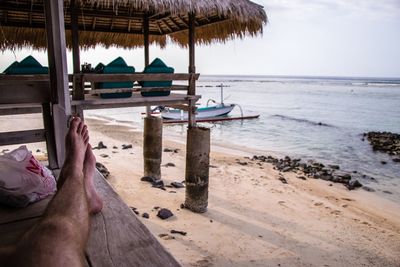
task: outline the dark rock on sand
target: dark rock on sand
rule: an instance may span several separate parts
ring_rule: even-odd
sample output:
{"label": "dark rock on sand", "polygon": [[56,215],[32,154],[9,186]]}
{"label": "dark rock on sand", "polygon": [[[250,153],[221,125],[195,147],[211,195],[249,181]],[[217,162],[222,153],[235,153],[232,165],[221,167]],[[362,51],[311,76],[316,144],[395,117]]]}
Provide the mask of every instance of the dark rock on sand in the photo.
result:
{"label": "dark rock on sand", "polygon": [[118,147],[117,146],[113,146],[113,149],[118,149]]}
{"label": "dark rock on sand", "polygon": [[390,194],[394,194],[392,192],[388,191],[384,190],[386,191],[383,191],[383,193]]}
{"label": "dark rock on sand", "polygon": [[170,233],[173,234],[179,234],[185,236],[187,235],[187,232],[175,230],[171,230]]}
{"label": "dark rock on sand", "polygon": [[400,158],[393,158],[392,160],[397,163],[400,163]]}
{"label": "dark rock on sand", "polygon": [[277,178],[284,184],[288,184],[287,180],[283,177],[282,177]]}
{"label": "dark rock on sand", "polygon": [[102,163],[96,162],[96,167],[99,172],[105,177],[103,178],[108,178],[110,174],[110,172],[108,170]]}
{"label": "dark rock on sand", "polygon": [[132,144],[127,145],[123,144],[122,143],[122,148],[123,150],[127,149],[131,149],[132,148]]}
{"label": "dark rock on sand", "polygon": [[355,189],[364,186],[357,180],[351,180],[347,185],[346,183],[346,187],[350,190],[354,190]]}
{"label": "dark rock on sand", "polygon": [[107,145],[106,147],[102,141],[100,141],[97,146],[92,149],[100,149],[98,150],[103,149],[107,149]]}
{"label": "dark rock on sand", "polygon": [[328,167],[335,170],[339,170],[340,168],[340,166],[338,165],[328,165]]}
{"label": "dark rock on sand", "polygon": [[182,183],[178,182],[172,182],[171,185],[172,186],[175,188],[184,188],[185,187]]}
{"label": "dark rock on sand", "polygon": [[375,192],[375,189],[373,189],[367,186],[362,186],[362,190],[363,189],[366,191],[371,192]]}
{"label": "dark rock on sand", "polygon": [[162,208],[162,209],[158,211],[157,216],[163,220],[166,219],[171,218],[169,217],[173,216],[173,213],[168,209]]}
{"label": "dark rock on sand", "polygon": [[157,179],[154,177],[149,176],[145,176],[141,178],[141,181],[145,181],[151,183],[153,187],[158,188],[165,190],[164,185],[164,184],[163,180],[159,179]]}
{"label": "dark rock on sand", "polygon": [[149,214],[147,213],[143,213],[142,216],[144,218],[149,219]]}
{"label": "dark rock on sand", "polygon": [[[270,163],[274,166],[274,169],[283,172],[293,172],[298,174],[297,178],[305,180],[308,178],[320,179],[336,183],[343,183],[350,191],[363,185],[355,178],[356,177],[360,179],[363,177],[356,171],[353,172],[355,177],[352,176],[349,172],[341,171],[339,165],[335,165],[331,164],[326,166],[323,164],[314,160],[309,160],[307,163],[301,162],[301,159],[293,159],[288,156],[284,157],[283,159],[279,159],[271,156],[260,156],[254,155],[251,160],[254,161]],[[280,173],[281,177],[279,179],[283,183],[287,183],[287,180]],[[375,179],[371,177],[372,180],[375,181]]]}
{"label": "dark rock on sand", "polygon": [[167,163],[163,166],[168,167],[173,167],[177,166],[173,163],[169,163],[171,162]]}
{"label": "dark rock on sand", "polygon": [[164,152],[169,152],[178,153],[179,151],[179,149],[176,149],[166,148],[165,147]]}
{"label": "dark rock on sand", "polygon": [[110,156],[106,154],[101,154],[100,157],[104,158],[108,158]]}
{"label": "dark rock on sand", "polygon": [[130,207],[133,212],[137,215],[139,215],[139,211],[138,213],[137,208],[133,207]]}

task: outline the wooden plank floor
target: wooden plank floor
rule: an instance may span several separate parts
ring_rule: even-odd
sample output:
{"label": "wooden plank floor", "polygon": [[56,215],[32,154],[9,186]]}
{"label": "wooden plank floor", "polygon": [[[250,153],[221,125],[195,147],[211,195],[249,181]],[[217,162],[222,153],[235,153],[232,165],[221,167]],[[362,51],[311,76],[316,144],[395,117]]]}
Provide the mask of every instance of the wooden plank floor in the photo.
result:
{"label": "wooden plank floor", "polygon": [[[95,177],[95,185],[98,191],[103,198],[104,202],[104,206],[102,212],[92,217],[91,222],[91,230],[86,252],[87,266],[180,266],[178,262],[173,258],[149,231],[139,220],[130,208],[125,204],[98,171]],[[51,197],[22,209],[11,209],[0,205],[0,246],[15,244],[23,234],[39,220],[51,198]]]}

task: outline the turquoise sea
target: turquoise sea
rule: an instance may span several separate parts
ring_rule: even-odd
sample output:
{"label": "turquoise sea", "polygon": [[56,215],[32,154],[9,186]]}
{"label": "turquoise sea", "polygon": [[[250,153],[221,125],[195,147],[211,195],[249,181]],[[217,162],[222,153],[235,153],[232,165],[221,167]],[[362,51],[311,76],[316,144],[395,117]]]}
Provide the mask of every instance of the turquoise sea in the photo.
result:
{"label": "turquoise sea", "polygon": [[[373,131],[387,131],[400,134],[400,79],[324,77],[282,77],[260,76],[202,76],[197,84],[197,93],[202,95],[201,104],[206,105],[208,99],[220,100],[221,93],[219,85],[224,84],[224,102],[239,104],[245,115],[260,114],[260,119],[240,121],[229,121],[205,124],[211,131],[213,141],[252,148],[263,151],[265,155],[271,152],[278,155],[296,157],[304,160],[313,159],[326,164],[339,164],[343,170],[354,171],[374,177],[376,181],[369,179],[359,180],[364,184],[376,190],[375,194],[380,194],[385,197],[400,202],[400,163],[393,162],[390,156],[380,152],[373,152],[367,140],[362,141],[364,132]],[[142,123],[140,112],[144,112],[144,108],[124,108],[108,110],[87,111],[88,115],[99,115],[114,120],[131,122],[136,125]],[[164,132],[179,135],[185,135],[185,126],[169,125],[164,127]],[[240,115],[240,108],[235,108],[231,115]],[[381,164],[382,160],[388,164]]]}

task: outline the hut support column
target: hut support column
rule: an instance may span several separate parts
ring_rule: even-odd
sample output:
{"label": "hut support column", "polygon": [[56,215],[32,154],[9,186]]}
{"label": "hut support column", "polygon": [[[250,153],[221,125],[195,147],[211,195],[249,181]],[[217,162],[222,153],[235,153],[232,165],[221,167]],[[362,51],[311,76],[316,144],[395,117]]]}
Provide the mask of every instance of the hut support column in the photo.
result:
{"label": "hut support column", "polygon": [[163,127],[161,118],[151,116],[144,118],[144,126],[143,147],[144,169],[144,176],[152,177],[156,179],[161,179],[161,169],[162,147],[162,131]]}
{"label": "hut support column", "polygon": [[[146,14],[143,20],[143,29],[144,47],[144,54],[145,66],[146,68],[149,64],[149,19],[147,15],[148,14]],[[151,116],[151,108],[150,106],[146,106],[146,116],[149,117]]]}
{"label": "hut support column", "polygon": [[[202,213],[207,211],[208,201],[209,171],[210,138],[210,129],[196,126],[195,113],[195,101],[189,101],[189,112],[187,138],[186,165],[185,176],[186,188],[185,207],[193,212]],[[189,82],[189,95],[195,95],[196,83],[194,76],[196,72],[195,63],[195,14],[191,13],[189,16],[189,72],[192,76]]]}
{"label": "hut support column", "polygon": [[[73,100],[84,100],[84,83],[80,71],[80,60],[79,39],[78,16],[77,11],[75,7],[75,0],[71,0],[70,10],[71,18],[71,22],[72,44],[73,68],[73,94],[72,96]],[[79,106],[74,106],[74,113],[82,118],[83,118],[83,109]]]}
{"label": "hut support column", "polygon": [[[144,169],[144,176],[148,176],[152,177],[156,179],[161,179],[161,169],[162,147],[162,129],[163,127],[161,118],[151,117],[151,107],[146,105],[146,117],[144,120],[144,130],[143,147]],[[146,14],[143,21],[144,50],[145,67],[149,65],[149,19]]]}
{"label": "hut support column", "polygon": [[202,213],[207,211],[208,201],[209,171],[210,136],[210,129],[198,127],[188,128],[187,137],[186,169],[185,174],[186,189],[185,204],[185,208],[198,213]]}
{"label": "hut support column", "polygon": [[[195,60],[195,14],[190,12],[189,17],[189,72],[192,76],[196,73]],[[189,128],[194,127],[196,126],[195,117],[195,102],[190,100],[189,104],[188,119],[189,124]],[[196,83],[195,85],[196,80],[192,78],[189,81],[189,87],[188,94],[191,95],[195,95]]]}
{"label": "hut support column", "polygon": [[58,167],[61,167],[65,158],[65,144],[64,142],[67,131],[67,122],[68,118],[71,114],[71,106],[68,88],[68,78],[66,52],[66,47],[64,23],[63,0],[45,0],[45,12],[46,28],[48,44],[48,55],[50,78],[52,97],[52,116],[54,128],[54,133],[55,149],[57,156]]}

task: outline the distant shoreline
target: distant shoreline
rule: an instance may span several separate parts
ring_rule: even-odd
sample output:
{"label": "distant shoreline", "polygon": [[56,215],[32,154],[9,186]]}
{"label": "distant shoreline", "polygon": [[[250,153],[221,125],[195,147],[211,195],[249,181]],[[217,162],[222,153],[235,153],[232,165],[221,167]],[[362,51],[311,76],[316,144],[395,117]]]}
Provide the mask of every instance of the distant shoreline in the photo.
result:
{"label": "distant shoreline", "polygon": [[201,73],[200,78],[209,77],[221,78],[222,77],[230,77],[235,78],[239,77],[248,78],[260,78],[271,79],[275,78],[282,79],[295,79],[324,80],[363,80],[380,81],[385,80],[383,81],[388,81],[395,82],[400,84],[400,77],[373,77],[351,76],[323,76],[301,75],[262,75],[240,74],[205,74]]}

